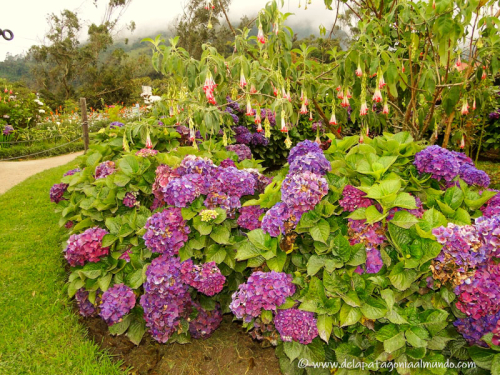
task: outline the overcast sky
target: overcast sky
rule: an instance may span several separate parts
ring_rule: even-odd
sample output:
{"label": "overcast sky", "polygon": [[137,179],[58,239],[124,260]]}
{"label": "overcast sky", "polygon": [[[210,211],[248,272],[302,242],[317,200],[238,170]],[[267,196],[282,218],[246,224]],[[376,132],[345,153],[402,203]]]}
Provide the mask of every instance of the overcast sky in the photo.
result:
{"label": "overcast sky", "polygon": [[[0,61],[4,61],[7,51],[15,55],[26,51],[34,44],[41,44],[47,28],[46,15],[50,13],[58,13],[65,8],[77,12],[82,20],[89,24],[93,22],[99,22],[103,13],[102,7],[96,10],[92,0],[9,0],[7,4],[3,4],[0,13],[0,29],[11,29],[15,35],[14,40],[8,42],[0,37]],[[134,34],[140,36],[149,32],[154,32],[162,28],[166,29],[170,21],[180,14],[185,0],[133,0],[120,22],[122,26],[134,20],[137,28]],[[282,11],[296,14],[288,19],[291,26],[298,23],[307,24],[317,30],[321,23],[328,28],[332,23],[335,16],[335,11],[326,11],[323,0],[312,0],[312,4],[308,4],[308,9],[304,11],[305,0],[301,0],[302,6],[298,8],[299,0],[285,0],[285,5]],[[231,20],[238,20],[243,15],[252,15],[265,6],[268,0],[232,0],[229,16]],[[99,0],[103,5],[108,0]],[[86,30],[82,35],[86,35]]]}

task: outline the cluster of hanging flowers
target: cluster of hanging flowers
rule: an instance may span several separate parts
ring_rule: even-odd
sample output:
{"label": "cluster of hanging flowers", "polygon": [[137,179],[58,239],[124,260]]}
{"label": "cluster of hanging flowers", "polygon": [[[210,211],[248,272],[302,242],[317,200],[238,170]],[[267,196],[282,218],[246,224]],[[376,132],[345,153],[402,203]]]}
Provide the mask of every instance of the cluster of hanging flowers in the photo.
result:
{"label": "cluster of hanging flowers", "polygon": [[210,104],[216,105],[217,103],[214,96],[214,91],[217,85],[210,71],[208,71],[203,88],[203,90],[205,93],[207,99]]}

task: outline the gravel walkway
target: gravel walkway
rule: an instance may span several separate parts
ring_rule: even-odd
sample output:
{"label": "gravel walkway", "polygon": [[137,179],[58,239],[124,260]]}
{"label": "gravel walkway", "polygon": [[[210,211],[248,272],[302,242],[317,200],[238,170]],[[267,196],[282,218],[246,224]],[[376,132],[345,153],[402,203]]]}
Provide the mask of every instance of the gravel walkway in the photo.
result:
{"label": "gravel walkway", "polygon": [[12,187],[23,181],[29,177],[45,170],[65,164],[73,160],[78,156],[83,154],[83,151],[80,152],[43,159],[30,160],[26,161],[18,161],[0,162],[0,194],[4,193]]}

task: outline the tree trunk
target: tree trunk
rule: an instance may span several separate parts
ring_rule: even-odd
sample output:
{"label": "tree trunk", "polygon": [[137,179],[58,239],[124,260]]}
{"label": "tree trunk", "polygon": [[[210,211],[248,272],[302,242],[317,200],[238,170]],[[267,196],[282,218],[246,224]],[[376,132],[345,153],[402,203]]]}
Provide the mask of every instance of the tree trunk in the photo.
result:
{"label": "tree trunk", "polygon": [[445,133],[444,139],[442,145],[443,148],[447,148],[448,145],[451,132],[451,125],[453,121],[455,114],[455,112],[454,112],[448,117],[448,121]]}

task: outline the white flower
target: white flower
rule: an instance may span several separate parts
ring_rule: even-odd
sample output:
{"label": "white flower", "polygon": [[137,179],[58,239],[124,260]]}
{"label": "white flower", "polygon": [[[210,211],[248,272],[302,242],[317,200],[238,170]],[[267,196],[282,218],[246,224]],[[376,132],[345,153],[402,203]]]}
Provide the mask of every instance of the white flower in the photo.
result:
{"label": "white flower", "polygon": [[60,122],[56,122],[57,126],[58,125],[62,124]]}
{"label": "white flower", "polygon": [[161,97],[160,96],[156,96],[154,95],[150,97],[150,101],[152,102],[161,101]]}
{"label": "white flower", "polygon": [[43,114],[44,112],[45,114],[45,110],[41,109],[39,109],[39,113]]}

